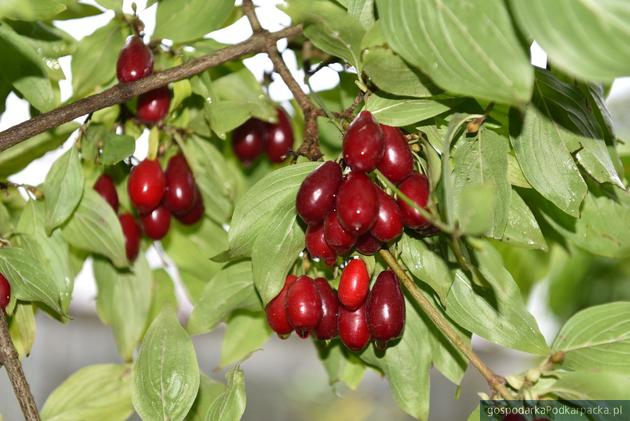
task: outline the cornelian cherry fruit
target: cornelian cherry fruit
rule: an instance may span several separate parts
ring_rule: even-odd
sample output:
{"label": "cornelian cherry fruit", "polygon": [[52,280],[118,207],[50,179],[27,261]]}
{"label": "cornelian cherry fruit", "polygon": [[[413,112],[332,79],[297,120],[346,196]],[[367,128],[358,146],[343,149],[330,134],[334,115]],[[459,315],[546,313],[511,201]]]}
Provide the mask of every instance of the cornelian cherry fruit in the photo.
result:
{"label": "cornelian cherry fruit", "polygon": [[164,195],[166,186],[166,179],[158,161],[148,159],[141,162],[132,169],[128,181],[128,192],[131,202],[140,213],[147,213],[158,207]]}
{"label": "cornelian cherry fruit", "polygon": [[[425,175],[417,173],[413,173],[398,185],[398,189],[420,208],[425,209],[429,200],[430,188],[428,179]],[[429,222],[422,216],[418,210],[408,204],[399,197],[398,201],[402,214],[404,224],[408,227],[414,229],[418,229],[425,228]]]}
{"label": "cornelian cherry fruit", "polygon": [[11,295],[11,287],[8,281],[4,275],[0,273],[0,310],[5,310],[8,305],[10,301]]}
{"label": "cornelian cherry fruit", "polygon": [[378,210],[376,221],[370,231],[371,235],[380,241],[385,242],[391,241],[397,238],[402,234],[404,227],[400,208],[396,201],[379,188],[377,188]]}
{"label": "cornelian cherry fruit", "polygon": [[361,254],[369,256],[376,254],[382,247],[381,242],[374,237],[368,232],[358,237],[357,241],[355,245],[355,249]]}
{"label": "cornelian cherry fruit", "polygon": [[98,192],[107,202],[114,210],[116,212],[118,212],[119,206],[119,200],[115,185],[113,181],[110,176],[106,174],[102,174],[97,180],[94,185],[94,190]]}
{"label": "cornelian cherry fruit", "polygon": [[333,210],[329,213],[324,222],[324,234],[326,243],[339,255],[343,255],[350,252],[355,244],[356,240],[356,236],[344,229],[339,222],[337,216],[337,212]]}
{"label": "cornelian cherry fruit", "polygon": [[160,87],[140,95],[138,98],[136,115],[139,121],[146,124],[153,124],[158,122],[165,118],[168,113],[171,99],[168,87]]}
{"label": "cornelian cherry fruit", "polygon": [[286,303],[287,319],[290,325],[300,337],[306,338],[310,332],[315,330],[320,322],[322,317],[322,304],[318,289],[314,281],[309,276],[300,276],[288,289],[286,297]]}
{"label": "cornelian cherry fruit", "polygon": [[288,117],[285,111],[281,107],[277,107],[277,123],[268,123],[266,127],[266,133],[265,150],[270,160],[277,163],[283,162],[286,158],[294,143],[293,131]]}
{"label": "cornelian cherry fruit", "polygon": [[167,208],[163,206],[160,206],[150,212],[141,216],[140,219],[142,226],[142,228],[146,236],[154,240],[160,240],[167,234],[170,227],[171,214]]}
{"label": "cornelian cherry fruit", "polygon": [[257,157],[261,155],[265,147],[266,123],[255,118],[251,118],[233,131],[232,138],[232,144],[233,150],[238,159],[246,165],[250,165]]}
{"label": "cornelian cherry fruit", "polygon": [[316,286],[319,292],[322,307],[322,315],[321,320],[315,332],[317,339],[324,340],[328,340],[337,336],[337,325],[339,306],[337,295],[326,279],[320,277],[314,280]]}
{"label": "cornelian cherry fruit", "polygon": [[140,244],[140,239],[142,232],[134,217],[130,213],[126,213],[119,216],[119,219],[125,240],[125,245],[126,255],[129,261],[131,262],[135,260],[139,252]]}
{"label": "cornelian cherry fruit", "polygon": [[297,276],[293,275],[288,275],[282,289],[278,295],[268,303],[265,309],[267,320],[270,327],[282,338],[286,338],[291,333],[293,329],[290,325],[287,318],[286,303],[286,297],[289,287],[297,280]]}
{"label": "cornelian cherry fruit", "polygon": [[372,339],[384,345],[390,340],[398,338],[402,333],[405,321],[405,303],[403,295],[400,289],[398,280],[392,271],[387,270],[380,273],[377,278],[370,292],[367,303],[367,320]]}
{"label": "cornelian cherry fruit", "polygon": [[342,147],[344,161],[353,171],[360,172],[368,172],[375,169],[383,156],[384,143],[383,134],[380,126],[374,119],[371,113],[367,111],[362,111],[349,126],[345,134]]}
{"label": "cornelian cherry fruit", "polygon": [[127,83],[135,81],[145,77],[152,73],[153,67],[153,55],[149,47],[143,42],[141,38],[137,36],[132,36],[120,52],[117,62],[117,77],[120,82]]}
{"label": "cornelian cherry fruit", "polygon": [[336,204],[337,216],[342,226],[351,233],[358,236],[370,230],[376,220],[378,209],[378,205],[376,187],[372,182],[365,174],[352,172],[348,176],[341,184],[337,193]]}
{"label": "cornelian cherry fruit", "polygon": [[339,307],[338,329],[339,335],[342,342],[347,348],[354,352],[360,352],[367,346],[370,340],[370,333],[368,327],[366,313],[366,307],[365,304],[354,310],[349,310],[342,306]]}
{"label": "cornelian cherry fruit", "polygon": [[170,158],[165,172],[166,188],[164,199],[164,206],[172,213],[178,215],[182,215],[191,210],[197,199],[197,189],[194,177],[192,172],[186,161],[185,157],[180,153]]}
{"label": "cornelian cherry fruit", "polygon": [[312,258],[319,258],[326,264],[330,266],[334,265],[337,257],[335,252],[327,243],[325,239],[324,227],[322,223],[318,225],[309,225],[305,235],[305,241],[307,250]]}
{"label": "cornelian cherry fruit", "polygon": [[381,173],[385,176],[392,182],[396,184],[402,181],[411,174],[413,167],[413,158],[410,147],[401,130],[395,127],[385,125],[381,125],[384,141],[384,154],[377,167]]}
{"label": "cornelian cherry fruit", "polygon": [[305,178],[301,185],[296,198],[296,206],[297,212],[303,221],[310,225],[321,223],[327,215],[335,206],[335,196],[339,187],[342,182],[342,171],[340,165],[333,161],[327,161],[321,165]]}
{"label": "cornelian cherry fruit", "polygon": [[339,300],[342,305],[348,309],[354,310],[361,306],[366,300],[369,291],[370,277],[366,264],[362,259],[351,259],[342,272],[339,284],[338,293]]}

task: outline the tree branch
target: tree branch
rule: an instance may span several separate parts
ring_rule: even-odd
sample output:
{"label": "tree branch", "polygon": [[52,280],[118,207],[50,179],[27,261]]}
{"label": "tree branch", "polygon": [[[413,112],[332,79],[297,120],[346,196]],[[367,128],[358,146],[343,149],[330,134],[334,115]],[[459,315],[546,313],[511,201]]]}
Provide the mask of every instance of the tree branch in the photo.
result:
{"label": "tree branch", "polygon": [[4,131],[0,133],[0,152],[27,139],[79,117],[119,103],[123,103],[138,95],[179,80],[189,78],[208,69],[248,54],[267,51],[270,45],[280,39],[293,37],[302,33],[302,28],[299,24],[276,32],[263,32],[257,33],[245,41],[222,49],[210,54],[128,84],[119,84],[100,93],[79,100],[73,103],[39,115]]}

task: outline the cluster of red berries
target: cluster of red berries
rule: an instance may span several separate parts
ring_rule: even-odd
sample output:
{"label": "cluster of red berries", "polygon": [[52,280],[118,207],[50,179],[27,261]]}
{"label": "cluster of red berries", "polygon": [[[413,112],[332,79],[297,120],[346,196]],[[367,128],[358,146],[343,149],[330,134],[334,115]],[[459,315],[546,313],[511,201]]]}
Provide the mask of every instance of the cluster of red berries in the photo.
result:
{"label": "cluster of red berries", "polygon": [[10,301],[11,291],[11,287],[8,281],[4,275],[0,272],[0,311],[3,311],[8,305]]}
{"label": "cluster of red berries", "polygon": [[380,250],[382,244],[395,240],[401,235],[405,226],[427,235],[434,233],[433,227],[416,209],[399,197],[397,201],[373,183],[367,174],[376,168],[393,183],[398,185],[398,189],[423,210],[428,203],[430,188],[427,177],[413,170],[413,158],[411,150],[402,132],[397,128],[376,123],[369,112],[363,111],[350,125],[345,135],[343,145],[343,161],[350,171],[346,176],[342,176],[342,166],[334,161],[327,161],[306,177],[299,189],[296,201],[297,212],[308,227],[306,233],[306,247],[312,258],[322,259],[327,265],[334,265],[339,255],[347,255],[354,249],[365,255],[371,255]]}
{"label": "cluster of red berries", "polygon": [[[171,215],[175,216],[181,223],[188,225],[196,224],[202,217],[205,210],[202,197],[191,170],[182,154],[177,154],[170,158],[165,172],[163,172],[158,161],[147,159],[141,162],[132,169],[128,180],[128,194],[131,202],[138,212],[141,228],[131,213],[124,213],[119,216],[120,223],[125,237],[125,246],[128,259],[132,262],[137,257],[140,245],[140,239],[142,232],[148,237],[154,240],[159,240],[167,234],[170,227]],[[115,186],[111,178],[103,173],[93,187],[118,213],[119,201]]]}
{"label": "cluster of red berries", "polygon": [[389,341],[396,339],[402,334],[405,318],[405,302],[395,274],[390,271],[381,271],[370,292],[370,277],[365,263],[360,259],[352,259],[342,271],[338,292],[334,290],[324,278],[318,278],[314,280],[307,276],[288,275],[280,293],[266,307],[267,320],[272,329],[281,337],[286,338],[294,329],[300,337],[305,338],[312,332],[318,340],[329,340],[339,336],[343,344],[351,351],[361,352],[372,339],[379,349],[384,349]]}
{"label": "cluster of red berries", "polygon": [[[153,55],[149,47],[137,36],[132,36],[121,51],[118,58],[117,65],[117,77],[120,83],[129,83],[145,77],[151,74],[153,70]],[[145,93],[138,97],[136,115],[139,121],[148,124],[153,124],[158,122],[164,118],[167,114],[170,106],[170,90],[166,87],[160,87]]]}
{"label": "cluster of red berries", "polygon": [[277,123],[270,123],[254,118],[249,119],[235,130],[232,135],[232,144],[233,150],[238,159],[246,165],[249,165],[264,152],[272,162],[280,163],[285,160],[294,144],[294,138],[292,128],[288,117],[283,108],[277,107]]}

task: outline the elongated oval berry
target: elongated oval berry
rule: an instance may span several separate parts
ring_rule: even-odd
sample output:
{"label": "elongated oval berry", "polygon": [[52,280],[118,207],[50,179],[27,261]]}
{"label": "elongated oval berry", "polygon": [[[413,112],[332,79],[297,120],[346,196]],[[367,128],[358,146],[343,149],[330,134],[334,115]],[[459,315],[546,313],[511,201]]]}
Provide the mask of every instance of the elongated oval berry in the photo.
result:
{"label": "elongated oval berry", "polygon": [[146,236],[154,240],[160,240],[167,234],[170,227],[171,213],[163,206],[159,206],[151,212],[141,216],[140,219],[143,230]]}
{"label": "elongated oval berry", "polygon": [[322,318],[316,330],[316,339],[325,340],[331,339],[337,336],[337,325],[339,304],[336,292],[332,288],[326,279],[320,277],[314,280],[316,286],[319,292],[322,308]]}
{"label": "elongated oval berry", "polygon": [[329,246],[325,240],[324,227],[322,223],[318,225],[309,225],[305,235],[305,241],[307,250],[312,258],[318,258],[331,267],[336,261],[336,252]]}
{"label": "elongated oval berry", "polygon": [[[425,209],[428,202],[430,190],[429,181],[425,175],[417,173],[413,173],[403,181],[398,187],[399,190],[421,208]],[[422,216],[418,210],[409,205],[399,197],[397,200],[401,210],[404,224],[408,227],[414,229],[424,228],[428,223],[426,219]]]}
{"label": "elongated oval berry", "polygon": [[297,212],[304,222],[310,225],[321,223],[329,212],[335,207],[335,196],[342,181],[342,171],[340,165],[333,161],[328,161],[321,165],[305,178],[301,185],[296,198],[296,206]]}
{"label": "elongated oval berry", "polygon": [[383,155],[383,133],[379,124],[373,118],[371,113],[367,111],[362,111],[349,126],[345,134],[343,142],[343,157],[345,162],[353,171],[362,172],[368,172],[373,170],[377,166]]}
{"label": "elongated oval berry", "polygon": [[125,245],[126,255],[129,261],[131,262],[135,260],[139,252],[140,244],[140,239],[142,232],[140,227],[134,218],[130,213],[120,214],[119,219],[125,240]]}
{"label": "elongated oval berry", "polygon": [[337,216],[342,226],[348,231],[358,236],[370,230],[376,220],[378,209],[378,204],[376,192],[376,187],[369,178],[365,174],[353,172],[342,182],[337,193],[336,206]]}
{"label": "elongated oval berry", "polygon": [[197,188],[196,199],[191,209],[187,213],[180,215],[175,215],[176,219],[182,223],[186,225],[193,225],[201,220],[205,212],[205,208],[202,196]]}
{"label": "elongated oval berry", "polygon": [[340,303],[345,307],[351,310],[355,310],[365,302],[369,292],[370,276],[365,262],[361,259],[351,259],[342,272],[338,289],[338,295]]}
{"label": "elongated oval berry", "polygon": [[[11,287],[8,281],[4,275],[0,273],[0,310],[5,310],[8,305],[10,301],[11,293]],[[336,324],[336,319],[335,322]]]}
{"label": "elongated oval berry", "polygon": [[267,320],[270,327],[283,339],[287,337],[293,330],[288,321],[286,307],[286,297],[289,287],[297,280],[297,276],[293,275],[288,275],[282,289],[278,295],[268,303],[265,309]]}
{"label": "elongated oval berry", "polygon": [[349,310],[340,305],[339,309],[338,328],[339,335],[342,342],[348,349],[354,352],[359,352],[367,346],[370,340],[370,334],[367,322],[366,311],[366,307],[365,304],[355,310]]}
{"label": "elongated oval berry", "polygon": [[398,280],[393,272],[388,270],[380,273],[377,278],[370,292],[367,303],[367,316],[368,326],[373,340],[377,341],[384,345],[388,341],[398,338],[402,333],[405,322],[405,303]]}
{"label": "elongated oval berry", "polygon": [[391,241],[397,238],[401,235],[404,228],[401,211],[399,206],[396,201],[379,188],[377,188],[378,210],[376,221],[370,232],[373,237],[383,242]]}
{"label": "elongated oval berry", "polygon": [[[124,83],[128,83],[145,77],[152,73],[153,67],[153,55],[149,47],[144,43],[140,37],[132,36],[127,42],[119,54],[117,62],[117,77],[120,82]],[[103,48],[107,48],[105,45]]]}
{"label": "elongated oval berry", "polygon": [[197,199],[197,189],[194,177],[192,172],[186,161],[185,157],[180,153],[170,158],[165,172],[166,188],[164,199],[164,206],[172,213],[178,215],[182,215],[191,210]]}
{"label": "elongated oval berry", "polygon": [[259,156],[261,155],[265,147],[265,143],[266,123],[255,118],[251,118],[233,131],[232,138],[232,144],[233,150],[238,159],[244,164],[249,165]]}
{"label": "elongated oval berry", "polygon": [[355,245],[355,249],[361,254],[369,256],[376,254],[382,247],[381,242],[375,238],[368,232],[360,236],[357,241]]}
{"label": "elongated oval berry", "polygon": [[313,280],[307,276],[301,276],[289,287],[286,298],[286,303],[287,319],[290,325],[300,337],[305,338],[310,332],[315,330],[320,322],[322,317],[322,306],[319,292]]}
{"label": "elongated oval berry", "polygon": [[278,163],[283,162],[286,158],[294,143],[293,131],[288,117],[285,111],[281,107],[277,107],[277,115],[278,121],[274,124],[268,124],[266,130],[266,136],[265,149],[270,161]]}
{"label": "elongated oval berry", "polygon": [[158,207],[164,195],[166,186],[166,182],[164,174],[157,160],[147,160],[141,162],[132,169],[128,181],[128,192],[131,203],[137,208],[140,213],[147,213]]}
{"label": "elongated oval berry", "polygon": [[356,236],[344,229],[341,225],[338,220],[336,211],[333,210],[329,213],[324,222],[324,232],[326,243],[339,255],[344,255],[351,251],[356,241]]}
{"label": "elongated oval berry", "polygon": [[108,203],[114,210],[116,212],[118,212],[119,206],[119,200],[115,185],[113,181],[110,176],[106,174],[102,174],[97,180],[94,185],[94,190],[98,192]]}
{"label": "elongated oval berry", "polygon": [[151,124],[156,123],[163,119],[168,113],[171,99],[168,87],[160,87],[140,95],[138,98],[136,115],[138,120],[146,124]]}
{"label": "elongated oval berry", "polygon": [[413,158],[411,149],[401,130],[395,127],[385,125],[381,125],[384,141],[384,154],[377,167],[390,181],[396,184],[403,180],[413,172]]}

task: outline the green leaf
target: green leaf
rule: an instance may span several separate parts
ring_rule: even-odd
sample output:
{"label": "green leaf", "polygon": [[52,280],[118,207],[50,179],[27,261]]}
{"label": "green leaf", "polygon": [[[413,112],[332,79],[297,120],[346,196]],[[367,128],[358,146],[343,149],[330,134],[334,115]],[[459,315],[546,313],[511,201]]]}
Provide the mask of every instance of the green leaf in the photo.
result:
{"label": "green leaf", "polygon": [[423,99],[395,98],[386,98],[374,94],[369,96],[366,105],[366,109],[372,113],[374,117],[379,123],[394,126],[404,126],[419,122],[436,116],[448,110],[449,106],[433,100]]}
{"label": "green leaf", "polygon": [[224,367],[247,358],[254,352],[262,347],[272,333],[270,328],[267,323],[266,317],[264,312],[256,312],[238,311],[230,317],[227,323],[226,330],[223,340],[221,351],[220,367]]}
{"label": "green leaf", "polygon": [[236,366],[227,374],[227,386],[224,392],[215,399],[206,415],[206,421],[212,421],[216,420],[227,421],[237,421],[241,419],[245,410],[246,402],[244,374],[240,368]]}
{"label": "green leaf", "polygon": [[407,61],[424,72],[438,85],[448,91],[467,96],[472,96],[507,104],[522,104],[527,102],[531,96],[533,81],[533,72],[526,53],[519,42],[504,3],[500,0],[487,0],[482,7],[464,0],[376,0],[383,32],[390,46]]}
{"label": "green leaf", "polygon": [[113,165],[127,158],[133,154],[135,150],[135,139],[128,135],[118,135],[110,133],[104,141],[101,158],[101,162],[105,165]]}
{"label": "green leaf", "polygon": [[94,6],[77,2],[71,1],[66,3],[66,10],[55,16],[53,20],[67,20],[83,18],[85,17],[98,15],[102,13],[100,9]]}
{"label": "green leaf", "polygon": [[50,394],[41,411],[42,421],[86,420],[97,421],[123,421],[129,418],[133,412],[133,407],[131,401],[131,368],[126,365],[103,364],[84,367],[70,376]]}
{"label": "green leaf", "polygon": [[78,151],[75,147],[71,147],[68,151],[61,156],[53,165],[50,170],[43,185],[43,189],[46,207],[46,228],[49,233],[55,228],[64,223],[72,214],[77,207],[82,197],[84,185],[84,180],[83,171],[79,157]]}
{"label": "green leaf", "polygon": [[400,257],[405,266],[413,276],[429,285],[438,295],[442,303],[446,303],[447,295],[452,283],[452,278],[447,265],[445,261],[429,249],[425,243],[421,240],[413,238],[404,234],[398,244],[400,251]]}
{"label": "green leaf", "polygon": [[210,406],[219,395],[225,391],[225,385],[210,378],[201,372],[200,381],[200,386],[194,404],[184,420],[189,421],[205,421],[205,417],[208,411]]}
{"label": "green leaf", "polygon": [[[234,5],[234,0],[161,0],[158,5],[156,20],[156,27],[153,36],[154,39],[166,38],[178,43],[182,43],[200,38],[209,33],[222,27],[232,12]],[[182,22],[187,22],[183,26]]]}
{"label": "green leaf", "polygon": [[[35,22],[12,21],[7,23],[12,27],[14,31],[21,35],[23,40],[30,44],[35,51],[41,56],[51,59],[62,57],[73,53],[76,46],[76,40],[66,32],[52,25],[40,21]],[[52,61],[46,63],[50,70]],[[63,76],[63,72],[59,68],[60,75]],[[54,63],[58,66],[58,62]]]}
{"label": "green leaf", "polygon": [[581,371],[567,372],[562,372],[558,371],[553,373],[559,378],[548,390],[566,400],[627,400],[630,387],[630,378],[627,374],[606,372]]}
{"label": "green leaf", "polygon": [[504,242],[535,249],[547,250],[547,244],[541,231],[537,221],[527,205],[517,192],[512,191],[509,204],[507,225],[502,240]]}
{"label": "green leaf", "polygon": [[0,4],[0,18],[6,18],[15,20],[30,21],[44,20],[52,17],[65,10],[66,6],[62,2],[54,0],[3,0]]}
{"label": "green leaf", "polygon": [[154,321],[147,332],[138,356],[134,364],[133,387],[132,398],[134,407],[143,420],[183,420],[194,403],[200,385],[200,374],[193,342],[180,324],[172,307],[166,306]]}
{"label": "green leaf", "polygon": [[34,307],[30,304],[22,303],[18,302],[9,321],[9,331],[11,339],[18,353],[20,359],[22,359],[29,355],[35,340],[36,323]]}
{"label": "green leaf", "polygon": [[456,217],[462,232],[474,236],[478,236],[491,230],[493,223],[493,214],[498,202],[495,191],[488,182],[483,184],[473,184],[461,190],[456,197],[459,205],[456,209]]}
{"label": "green leaf", "polygon": [[374,0],[349,0],[347,6],[348,14],[356,18],[360,21],[362,25],[365,29],[369,29],[373,25],[375,20],[374,13]]}
{"label": "green leaf", "polygon": [[366,365],[354,354],[346,350],[338,339],[327,344],[321,341],[316,341],[315,343],[318,349],[320,359],[329,377],[329,382],[331,386],[338,382],[342,382],[352,390],[356,390],[364,376],[366,369]]}
{"label": "green leaf", "polygon": [[151,297],[151,303],[147,319],[147,329],[157,316],[163,307],[170,305],[176,308],[177,306],[177,299],[173,282],[169,274],[163,269],[157,269],[152,272],[152,279],[153,281]]}
{"label": "green leaf", "polygon": [[107,9],[108,9],[116,11],[122,11],[123,0],[96,0],[96,3]]}

